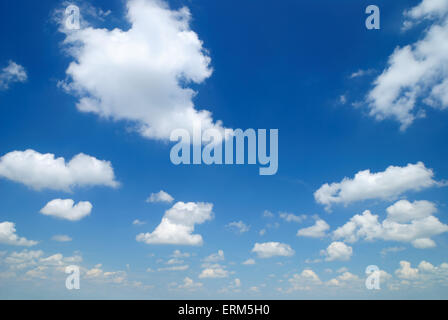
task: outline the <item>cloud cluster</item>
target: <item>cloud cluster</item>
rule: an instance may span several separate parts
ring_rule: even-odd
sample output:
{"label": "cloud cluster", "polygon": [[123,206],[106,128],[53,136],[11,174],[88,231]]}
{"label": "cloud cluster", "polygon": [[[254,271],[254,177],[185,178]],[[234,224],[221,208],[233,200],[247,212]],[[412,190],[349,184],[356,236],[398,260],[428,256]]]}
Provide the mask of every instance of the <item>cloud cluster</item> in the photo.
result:
{"label": "cloud cluster", "polygon": [[408,128],[416,119],[425,115],[424,109],[416,110],[418,106],[426,105],[438,109],[448,109],[448,46],[446,42],[448,35],[448,5],[446,0],[423,0],[419,5],[405,12],[406,21],[403,29],[408,29],[423,20],[432,20],[431,26],[426,30],[422,39],[412,44],[396,48],[389,58],[388,67],[376,79],[373,84],[373,88],[368,94],[367,101],[370,111],[370,115],[379,120],[388,119],[396,119],[401,125],[401,130]]}
{"label": "cloud cluster", "polygon": [[417,191],[434,186],[443,184],[433,179],[434,174],[432,169],[426,168],[423,162],[419,162],[415,164],[409,164],[403,167],[395,166],[390,166],[383,172],[372,173],[368,170],[361,171],[355,174],[354,178],[345,178],[339,183],[324,184],[314,193],[314,197],[317,202],[326,206],[326,210],[330,210],[332,204],[342,203],[346,205],[350,203],[363,200],[374,199],[390,200],[408,191]]}
{"label": "cloud cluster", "polygon": [[67,34],[64,43],[66,50],[74,59],[66,70],[67,80],[60,85],[79,98],[77,105],[78,111],[93,113],[109,119],[126,121],[144,136],[153,139],[168,140],[172,131],[180,127],[191,132],[193,125],[201,124],[203,130],[211,128],[223,131],[220,121],[214,122],[209,111],[195,109],[193,98],[196,93],[191,87],[191,83],[200,84],[211,75],[210,58],[197,34],[190,29],[191,12],[185,7],[178,10],[171,10],[165,2],[160,0],[129,0],[126,5],[127,13],[126,17],[130,27],[125,30],[117,28],[111,30],[89,27],[74,31],[60,29]]}
{"label": "cloud cluster", "polygon": [[14,151],[6,154],[0,158],[0,177],[6,178],[13,181],[21,183],[36,190],[49,189],[55,190],[70,191],[73,187],[82,186],[94,186],[101,185],[111,187],[117,187],[118,183],[115,179],[114,172],[110,162],[97,159],[91,156],[80,153],[66,163],[64,157],[55,158],[55,154],[42,154],[33,150],[29,149],[25,151]]}
{"label": "cloud cluster", "polygon": [[181,202],[177,202],[174,206],[165,212],[161,222],[152,233],[141,233],[137,235],[136,240],[140,242],[144,242],[148,244],[166,244],[189,245],[197,246],[202,245],[203,241],[202,236],[198,234],[193,234],[194,228],[196,224],[201,224],[213,218],[213,213],[212,211],[213,205],[209,203],[197,203],[191,202],[187,203]]}
{"label": "cloud cluster", "polygon": [[335,239],[344,239],[345,242],[354,243],[360,239],[364,239],[370,241],[377,239],[410,243],[417,248],[430,248],[436,246],[431,237],[448,232],[448,226],[440,222],[433,214],[436,210],[435,205],[427,201],[415,201],[412,203],[406,200],[401,200],[387,208],[388,216],[381,222],[379,222],[379,216],[373,214],[368,210],[354,216],[345,224],[334,231],[333,235]]}

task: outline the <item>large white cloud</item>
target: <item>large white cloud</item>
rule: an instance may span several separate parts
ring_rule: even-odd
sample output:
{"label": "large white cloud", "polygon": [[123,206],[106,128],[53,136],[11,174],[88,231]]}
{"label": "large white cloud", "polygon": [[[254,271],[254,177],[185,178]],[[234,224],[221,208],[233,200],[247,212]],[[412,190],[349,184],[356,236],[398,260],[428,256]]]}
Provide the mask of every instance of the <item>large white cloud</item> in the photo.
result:
{"label": "large white cloud", "polygon": [[89,186],[102,185],[110,187],[117,187],[118,183],[115,179],[114,172],[110,162],[97,159],[91,156],[80,153],[66,163],[64,157],[55,158],[55,154],[42,154],[33,150],[29,149],[25,151],[14,151],[6,154],[0,158],[0,176],[16,182],[22,183],[36,190],[47,189],[69,191],[74,187],[81,186]]}
{"label": "large white cloud", "polygon": [[62,219],[73,221],[77,221],[82,219],[90,214],[93,206],[90,202],[86,201],[80,201],[76,205],[72,199],[54,199],[46,204],[40,211],[42,214],[51,216]]}
{"label": "large white cloud", "polygon": [[267,242],[263,243],[255,243],[254,248],[253,246],[252,252],[253,252],[257,254],[259,258],[270,258],[276,256],[283,256],[288,257],[294,255],[295,251],[287,244],[276,242]]}
{"label": "large white cloud", "polygon": [[69,53],[74,59],[66,70],[67,80],[62,84],[64,88],[78,97],[77,107],[79,111],[95,113],[102,117],[117,120],[125,120],[132,125],[145,137],[165,140],[169,139],[172,130],[177,128],[192,129],[192,125],[200,123],[203,129],[214,128],[222,131],[221,123],[213,121],[211,113],[205,110],[200,111],[196,110],[192,100],[196,92],[188,86],[192,83],[201,83],[211,75],[210,59],[197,34],[190,29],[191,12],[185,7],[178,10],[171,10],[163,0],[127,0],[127,19],[131,27],[125,31],[118,28],[111,30],[88,27],[76,31],[60,29],[67,34],[64,43]]}
{"label": "large white cloud", "polygon": [[328,211],[333,203],[342,203],[346,205],[353,202],[370,199],[378,199],[387,200],[392,199],[408,191],[417,191],[437,185],[442,185],[442,183],[438,182],[433,179],[434,174],[432,169],[426,168],[423,162],[419,162],[415,164],[409,164],[403,167],[395,166],[390,166],[383,172],[372,173],[368,170],[361,171],[355,174],[353,179],[345,177],[341,182],[322,185],[314,194],[315,200],[319,203],[325,205]]}
{"label": "large white cloud", "polygon": [[389,118],[397,120],[401,125],[401,130],[405,130],[416,118],[424,116],[424,109],[418,107],[425,105],[440,109],[448,109],[448,45],[446,40],[448,36],[448,5],[446,0],[423,0],[419,5],[405,12],[406,21],[404,25],[406,29],[423,20],[433,19],[432,25],[426,30],[422,39],[412,44],[396,48],[389,58],[388,66],[383,72],[373,83],[373,88],[369,93],[367,99],[370,111],[370,115],[379,120]]}
{"label": "large white cloud", "polygon": [[[354,216],[345,224],[334,231],[333,235],[335,239],[344,239],[344,241],[353,243],[360,239],[364,239],[369,241],[377,239],[389,241],[407,242],[412,244],[415,248],[430,248],[437,244],[430,238],[448,231],[448,226],[440,222],[436,217],[432,215],[435,206],[426,204],[426,202],[421,202],[417,201],[413,203],[405,201],[399,201],[387,209],[388,213],[388,217],[380,223],[378,215],[374,215],[368,210],[364,211],[361,215],[358,214]],[[422,210],[423,207],[431,208],[428,210]]]}
{"label": "large white cloud", "polygon": [[13,61],[9,61],[8,65],[0,71],[0,90],[5,90],[9,88],[10,84],[14,83],[15,82],[25,82],[27,79],[27,74],[23,66],[19,65]]}
{"label": "large white cloud", "polygon": [[0,223],[0,243],[3,244],[21,246],[32,246],[37,244],[37,241],[29,240],[23,237],[20,237],[16,234],[15,223],[6,221]]}
{"label": "large white cloud", "polygon": [[197,203],[191,202],[187,203],[181,202],[177,202],[174,206],[165,212],[161,222],[152,233],[141,233],[137,235],[136,240],[142,242],[149,244],[167,244],[190,245],[202,245],[203,241],[202,236],[198,234],[193,234],[194,228],[196,224],[201,224],[213,218],[213,213],[212,211],[213,205],[209,203]]}

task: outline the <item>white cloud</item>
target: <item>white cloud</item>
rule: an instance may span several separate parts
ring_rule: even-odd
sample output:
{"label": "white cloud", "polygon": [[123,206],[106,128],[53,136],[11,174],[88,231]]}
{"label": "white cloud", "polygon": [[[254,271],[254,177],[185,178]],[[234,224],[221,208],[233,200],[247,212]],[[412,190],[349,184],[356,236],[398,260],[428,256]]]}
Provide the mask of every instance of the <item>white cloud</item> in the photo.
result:
{"label": "white cloud", "polygon": [[72,238],[70,236],[66,235],[54,235],[52,238],[52,240],[59,242],[68,242],[72,241]]}
{"label": "white cloud", "polygon": [[177,287],[180,289],[194,290],[202,287],[204,285],[200,282],[196,282],[192,279],[188,277],[185,277],[182,284]]}
{"label": "white cloud", "polygon": [[10,84],[17,82],[25,82],[27,79],[27,74],[23,66],[19,65],[13,61],[10,60],[7,66],[1,70],[0,75],[0,90],[4,90],[8,89]]}
{"label": "white cloud", "polygon": [[158,268],[158,271],[184,271],[188,269],[190,267],[187,265],[182,265],[180,266],[174,266],[170,267]]}
{"label": "white cloud", "polygon": [[143,225],[147,223],[143,221],[138,220],[140,219],[136,219],[131,223],[134,225]]}
{"label": "white cloud", "polygon": [[78,111],[95,113],[102,117],[114,120],[123,120],[134,127],[145,137],[164,140],[169,139],[172,130],[179,128],[191,130],[193,124],[201,123],[202,129],[215,128],[222,131],[221,122],[214,122],[209,111],[195,109],[193,98],[196,93],[189,85],[201,83],[211,75],[210,58],[197,34],[190,29],[191,14],[187,7],[171,11],[165,1],[153,0],[129,0],[126,5],[127,9],[126,17],[130,25],[128,30],[116,28],[111,30],[88,27],[74,32],[62,30],[66,32],[65,47],[67,51],[74,59],[66,70],[67,80],[61,86],[79,98],[77,105]]}
{"label": "white cloud", "polygon": [[399,278],[406,279],[413,279],[418,277],[418,274],[419,270],[415,268],[412,268],[410,262],[404,261],[400,261],[400,268],[395,271],[395,273]]}
{"label": "white cloud", "polygon": [[406,249],[405,247],[390,247],[382,249],[380,253],[384,256],[388,254],[389,253],[394,253],[402,251]]}
{"label": "white cloud", "polygon": [[293,222],[300,223],[304,221],[307,217],[306,215],[300,215],[300,216],[289,213],[282,212],[280,213],[279,214],[280,218],[281,218],[287,222]]}
{"label": "white cloud", "polygon": [[152,193],[147,199],[146,202],[156,203],[157,202],[161,202],[170,203],[174,201],[174,199],[171,195],[166,192],[162,190],[160,190],[160,191],[156,193]]}
{"label": "white cloud", "polygon": [[87,201],[80,201],[75,205],[73,199],[54,199],[46,204],[45,207],[40,210],[40,213],[58,218],[67,220],[72,221],[77,221],[82,219],[90,214],[92,209],[92,204]]}
{"label": "white cloud", "polygon": [[310,269],[305,269],[299,274],[293,274],[291,278],[287,280],[291,284],[291,288],[290,288],[286,291],[289,292],[300,290],[309,290],[313,287],[321,284],[321,281],[317,274],[312,270]]}
{"label": "white cloud", "polygon": [[247,232],[251,228],[242,221],[235,221],[226,225],[226,227],[232,229],[236,232],[241,234]]}
{"label": "white cloud", "polygon": [[322,185],[314,194],[315,200],[319,203],[325,205],[327,210],[330,210],[332,204],[337,203],[342,203],[346,205],[353,202],[370,199],[378,199],[387,200],[392,199],[408,191],[417,191],[437,185],[442,185],[442,183],[433,180],[434,172],[430,169],[426,168],[422,161],[415,164],[409,164],[405,167],[389,166],[384,172],[372,173],[368,170],[358,172],[353,179],[345,177],[341,182]]}
{"label": "white cloud", "polygon": [[246,265],[254,265],[256,263],[254,259],[250,258],[246,260],[241,264]]}
{"label": "white cloud", "polygon": [[326,236],[326,231],[330,229],[330,227],[324,220],[320,219],[318,219],[313,226],[312,226],[298,230],[297,235],[298,236],[310,237],[315,238],[321,238]]}
{"label": "white cloud", "polygon": [[173,254],[171,256],[175,258],[186,258],[190,257],[190,253],[184,252],[184,253],[179,250],[174,250]]}
{"label": "white cloud", "polygon": [[205,258],[204,257],[204,262],[209,262],[209,263],[213,262],[217,262],[222,261],[225,259],[223,250],[218,250],[218,252],[211,255]]}
{"label": "white cloud", "polygon": [[409,222],[413,220],[422,219],[432,215],[436,213],[437,209],[434,203],[425,200],[419,201],[415,201],[412,203],[407,200],[400,200],[391,206],[386,209],[388,215],[388,219],[400,223],[405,223]]}
{"label": "white cloud", "polygon": [[359,70],[355,72],[350,75],[350,78],[356,78],[371,74],[375,71],[370,69],[369,70],[365,70],[359,69]]}
{"label": "white cloud", "polygon": [[152,233],[141,233],[137,235],[136,240],[150,244],[166,244],[189,245],[202,245],[203,241],[202,236],[198,234],[192,234],[196,224],[201,224],[213,218],[213,213],[212,211],[213,205],[209,203],[195,203],[191,202],[187,203],[181,202],[177,202],[174,206],[165,212],[161,222]]}
{"label": "white cloud", "polygon": [[267,210],[266,209],[263,213],[263,217],[268,218],[273,218],[274,216],[274,215],[271,211]]}
{"label": "white cloud", "polygon": [[29,240],[23,237],[20,237],[16,234],[15,223],[6,221],[0,223],[0,243],[2,244],[20,246],[33,246],[37,244],[38,243],[37,241]]}
{"label": "white cloud", "polygon": [[202,271],[199,276],[199,278],[224,278],[228,277],[229,273],[228,271],[224,269],[225,268],[219,265],[211,265],[202,270]]}
{"label": "white cloud", "polygon": [[326,261],[333,261],[337,260],[344,261],[350,260],[350,259],[352,255],[353,251],[352,247],[349,246],[342,242],[336,241],[334,242],[333,242],[328,246],[326,250],[321,250],[321,254],[326,256]]}
{"label": "white cloud", "polygon": [[[448,225],[443,224],[434,216],[426,214],[434,212],[433,206],[420,202],[415,202],[412,204],[408,202],[405,206],[401,202],[398,206],[397,203],[388,208],[388,216],[380,224],[378,215],[374,215],[368,210],[364,211],[361,215],[355,215],[345,224],[334,231],[333,235],[335,239],[344,239],[345,241],[353,243],[360,239],[364,239],[369,241],[379,239],[388,241],[409,242],[416,248],[427,248],[434,247],[435,244],[431,237],[448,231]],[[409,223],[401,223],[394,220],[398,217],[399,221],[404,221]],[[422,208],[430,208],[429,211],[422,210]],[[410,213],[406,220],[405,213]],[[421,214],[425,211],[425,215]]]}
{"label": "white cloud", "polygon": [[102,185],[110,187],[117,187],[118,183],[115,181],[114,172],[110,162],[98,159],[81,153],[72,158],[67,164],[63,157],[55,158],[54,154],[42,154],[31,149],[24,151],[15,151],[8,153],[0,158],[0,176],[16,182],[22,183],[36,190],[48,189],[57,190],[69,191],[76,186],[89,186]]}
{"label": "white cloud", "polygon": [[445,110],[448,106],[448,47],[445,41],[448,37],[448,20],[447,16],[448,6],[446,0],[423,0],[419,5],[405,12],[406,20],[404,24],[404,29],[408,29],[420,21],[428,19],[435,19],[429,28],[424,31],[424,35],[422,39],[412,44],[396,48],[389,58],[388,66],[383,72],[373,83],[374,87],[368,94],[367,100],[371,115],[378,120],[383,120],[389,118],[397,120],[401,125],[400,129],[404,130],[412,124],[414,120],[425,115],[424,108],[416,109],[424,105]]}
{"label": "white cloud", "polygon": [[266,242],[264,243],[255,243],[254,248],[253,246],[252,252],[254,252],[261,258],[270,258],[276,256],[283,256],[288,257],[294,255],[294,250],[287,244],[276,242]]}

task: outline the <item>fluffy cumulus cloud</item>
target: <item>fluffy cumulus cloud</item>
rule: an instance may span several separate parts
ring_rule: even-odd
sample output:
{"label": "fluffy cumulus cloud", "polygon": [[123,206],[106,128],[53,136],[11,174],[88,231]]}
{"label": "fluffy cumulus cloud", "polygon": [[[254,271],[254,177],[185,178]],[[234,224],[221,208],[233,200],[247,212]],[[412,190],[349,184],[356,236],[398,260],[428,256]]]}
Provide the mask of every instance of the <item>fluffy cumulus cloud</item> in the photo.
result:
{"label": "fluffy cumulus cloud", "polygon": [[8,65],[1,70],[0,75],[0,90],[5,90],[9,88],[10,84],[17,82],[25,82],[27,79],[27,74],[23,66],[22,66],[18,64],[13,61],[9,61]]}
{"label": "fluffy cumulus cloud", "polygon": [[409,164],[403,167],[395,166],[390,166],[383,172],[372,173],[368,170],[361,171],[355,174],[354,178],[350,178],[346,177],[340,182],[322,185],[314,194],[315,200],[319,203],[325,205],[327,210],[330,210],[332,204],[342,203],[346,205],[353,202],[370,199],[378,199],[387,200],[392,199],[408,191],[417,191],[434,186],[439,186],[443,184],[433,179],[434,175],[433,170],[425,167],[424,163],[419,162],[415,164]]}
{"label": "fluffy cumulus cloud", "polygon": [[165,212],[161,222],[152,233],[142,233],[137,235],[136,240],[142,242],[149,244],[166,244],[189,245],[197,246],[202,245],[203,241],[202,236],[198,234],[193,234],[195,225],[197,224],[201,224],[213,218],[213,205],[209,203],[197,203],[191,202],[187,203],[181,202],[177,202],[174,206]]}
{"label": "fluffy cumulus cloud", "polygon": [[77,221],[82,219],[90,214],[93,206],[90,202],[86,201],[80,201],[76,205],[72,199],[54,199],[46,204],[40,211],[41,214],[52,216],[54,217],[71,221]]}
{"label": "fluffy cumulus cloud", "polygon": [[424,109],[418,107],[424,105],[439,109],[446,109],[448,105],[448,46],[446,40],[448,36],[448,5],[446,0],[423,0],[419,5],[405,12],[406,21],[403,28],[407,29],[424,20],[431,21],[430,27],[425,30],[422,39],[412,44],[396,48],[389,58],[388,66],[376,79],[373,84],[373,88],[368,94],[367,100],[370,111],[370,115],[379,120],[390,118],[398,121],[403,131],[412,124],[415,119],[425,115]]}
{"label": "fluffy cumulus cloud", "polygon": [[298,236],[308,237],[315,238],[321,238],[326,236],[326,231],[330,229],[330,226],[325,221],[321,219],[317,219],[314,225],[306,228],[300,229],[298,230],[297,235]]}
{"label": "fluffy cumulus cloud", "polygon": [[66,71],[67,79],[60,85],[78,98],[77,107],[79,111],[93,113],[112,120],[124,120],[146,137],[154,139],[168,140],[173,129],[182,128],[192,131],[193,125],[201,124],[203,129],[213,128],[222,131],[221,121],[215,122],[209,111],[196,109],[192,101],[196,93],[190,85],[201,83],[211,75],[210,59],[199,37],[190,27],[191,14],[187,7],[172,11],[163,0],[128,0],[126,4],[127,10],[126,18],[130,26],[126,31],[118,28],[111,30],[89,27],[74,31],[61,29],[66,35],[64,42],[66,51],[74,58]]}
{"label": "fluffy cumulus cloud", "polygon": [[23,237],[19,237],[16,232],[15,225],[15,223],[6,221],[0,223],[0,243],[2,244],[20,246],[32,246],[37,244],[37,241],[29,240]]}
{"label": "fluffy cumulus cloud", "polygon": [[170,203],[174,201],[174,199],[171,195],[166,192],[162,190],[158,191],[160,192],[155,193],[151,193],[151,195],[147,198],[146,202],[155,203],[159,202]]}
{"label": "fluffy cumulus cloud", "polygon": [[6,154],[0,158],[0,177],[6,178],[13,181],[21,183],[36,190],[48,189],[57,190],[70,191],[73,187],[82,186],[92,186],[101,185],[111,187],[117,187],[118,183],[115,179],[114,172],[111,163],[103,160],[99,160],[94,157],[81,153],[73,157],[67,164],[63,157],[55,158],[55,154],[43,154],[30,149],[25,151],[14,151]]}
{"label": "fluffy cumulus cloud", "polygon": [[352,243],[362,239],[370,241],[377,239],[389,241],[407,242],[412,244],[415,248],[431,248],[437,244],[430,238],[448,231],[448,225],[441,223],[438,218],[432,215],[436,210],[435,205],[427,201],[416,201],[412,203],[406,200],[402,200],[387,208],[388,216],[381,222],[379,222],[379,216],[373,214],[368,210],[354,216],[345,224],[334,231],[333,236],[337,239],[344,239],[344,241]]}
{"label": "fluffy cumulus cloud", "polygon": [[344,243],[339,241],[335,241],[330,244],[327,248],[327,249],[321,251],[322,255],[326,256],[326,261],[333,261],[337,260],[344,261],[350,260],[351,257],[353,253],[353,249],[349,246]]}
{"label": "fluffy cumulus cloud", "polygon": [[269,258],[273,257],[278,256],[288,257],[294,255],[295,251],[287,244],[276,242],[267,242],[263,243],[255,243],[254,248],[253,246],[252,252],[256,253],[257,254],[259,258]]}

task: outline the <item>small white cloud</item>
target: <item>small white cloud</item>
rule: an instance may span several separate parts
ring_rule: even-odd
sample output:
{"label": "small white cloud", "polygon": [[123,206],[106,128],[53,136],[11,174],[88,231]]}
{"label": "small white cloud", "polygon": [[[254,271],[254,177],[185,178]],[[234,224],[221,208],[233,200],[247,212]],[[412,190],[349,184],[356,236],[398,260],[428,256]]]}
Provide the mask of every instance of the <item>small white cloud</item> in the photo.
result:
{"label": "small white cloud", "polygon": [[235,231],[236,232],[241,234],[247,232],[251,228],[242,221],[237,221],[233,222],[232,222],[226,225],[226,227],[231,229]]}
{"label": "small white cloud", "polygon": [[250,258],[246,260],[241,264],[246,265],[252,265],[256,264],[255,260],[251,258]]}
{"label": "small white cloud", "polygon": [[177,202],[174,206],[165,212],[161,222],[152,233],[141,233],[137,235],[136,240],[140,242],[144,242],[148,244],[166,244],[189,245],[197,246],[202,245],[203,241],[202,236],[198,234],[193,234],[194,228],[196,224],[201,224],[212,219],[213,215],[212,209],[213,205],[209,203],[195,203],[191,202],[187,203],[181,202]]}
{"label": "small white cloud", "polygon": [[274,215],[271,211],[267,210],[266,209],[263,213],[263,217],[268,218],[273,218],[274,216]]}
{"label": "small white cloud", "polygon": [[110,162],[98,159],[81,153],[72,158],[67,164],[63,157],[55,158],[54,154],[42,154],[31,149],[24,151],[15,151],[8,153],[0,158],[0,177],[6,178],[13,181],[21,183],[36,190],[49,189],[55,190],[70,191],[73,187],[86,186],[95,186],[102,185],[110,187],[117,187],[119,183],[115,181],[114,172]]}
{"label": "small white cloud", "polygon": [[53,241],[62,242],[68,242],[72,241],[72,238],[70,236],[66,235],[54,235],[52,238]]}
{"label": "small white cloud", "polygon": [[158,268],[158,271],[184,271],[190,268],[189,267],[188,265],[182,265],[180,266],[174,266],[168,267]]}
{"label": "small white cloud", "polygon": [[326,250],[322,250],[321,253],[322,255],[326,256],[326,261],[333,261],[337,260],[344,261],[350,260],[351,257],[353,253],[353,249],[349,246],[342,242],[336,241],[334,242],[333,242],[328,246]]}
{"label": "small white cloud", "polygon": [[254,252],[261,258],[270,258],[276,256],[281,256],[288,257],[294,255],[294,250],[287,244],[276,242],[267,242],[263,243],[256,243],[251,251]]}
{"label": "small white cloud", "polygon": [[13,61],[9,61],[8,65],[0,71],[0,90],[5,90],[9,88],[10,84],[17,82],[25,82],[27,79],[27,74],[23,66],[19,65]]}
{"label": "small white cloud", "polygon": [[185,277],[182,284],[177,287],[180,289],[194,290],[202,287],[204,285],[200,282],[196,282],[192,279],[188,277]]}
{"label": "small white cloud", "polygon": [[2,244],[20,246],[33,246],[37,244],[38,243],[37,241],[29,240],[23,237],[20,237],[16,234],[15,223],[6,221],[7,222],[4,222],[0,223],[0,243]]}
{"label": "small white cloud", "polygon": [[223,250],[218,250],[218,252],[211,255],[205,258],[204,257],[204,262],[208,262],[209,263],[223,261],[225,259]]}
{"label": "small white cloud", "polygon": [[304,221],[307,217],[306,215],[300,215],[300,216],[289,213],[282,212],[280,213],[279,214],[280,218],[286,221],[287,222],[293,222],[300,223]]}
{"label": "small white cloud", "polygon": [[92,209],[92,204],[87,201],[80,201],[75,205],[73,199],[54,199],[46,204],[45,207],[40,210],[40,213],[58,218],[67,220],[72,221],[77,221],[82,219],[90,214]]}
{"label": "small white cloud", "polygon": [[174,258],[186,258],[190,257],[190,253],[186,252],[182,252],[179,250],[174,250],[174,251],[171,256]]}
{"label": "small white cloud", "polygon": [[326,236],[326,231],[330,229],[330,227],[324,220],[320,219],[318,219],[313,226],[312,226],[298,230],[297,235],[298,236],[308,237],[315,238],[321,238]]}
{"label": "small white cloud", "polygon": [[152,193],[147,199],[146,202],[154,203],[159,202],[170,203],[174,201],[174,199],[171,195],[166,192],[162,190],[160,190],[160,191],[156,193]]}
{"label": "small white cloud", "polygon": [[131,223],[134,225],[143,225],[147,223],[143,221],[138,220],[140,219],[136,219]]}
{"label": "small white cloud", "polygon": [[224,269],[225,268],[219,265],[212,265],[203,269],[199,276],[199,278],[224,278],[228,277],[229,273],[228,271]]}

